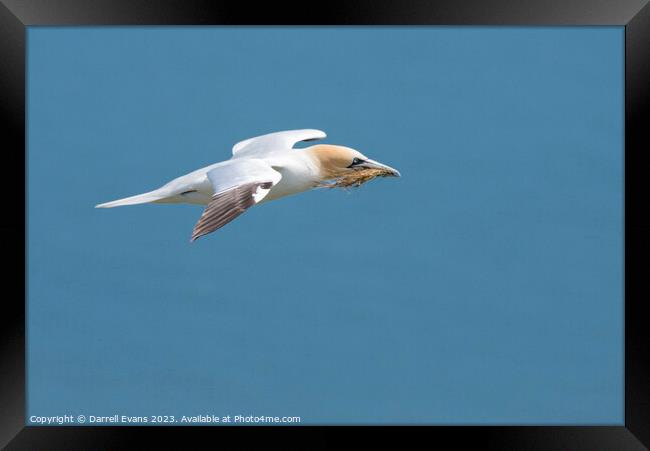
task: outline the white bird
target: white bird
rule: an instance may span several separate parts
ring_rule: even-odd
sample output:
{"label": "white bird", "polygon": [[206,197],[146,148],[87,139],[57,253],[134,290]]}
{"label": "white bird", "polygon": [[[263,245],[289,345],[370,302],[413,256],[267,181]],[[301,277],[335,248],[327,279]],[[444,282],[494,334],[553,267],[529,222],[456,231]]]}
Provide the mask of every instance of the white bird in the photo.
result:
{"label": "white bird", "polygon": [[311,141],[325,138],[326,134],[320,130],[305,129],[276,132],[248,139],[235,144],[232,150],[233,155],[230,159],[201,168],[175,179],[153,191],[97,205],[96,208],[105,208],[146,203],[186,203],[207,205],[192,234],[191,241],[216,230],[233,220],[252,206],[322,186],[357,186],[378,176],[400,176],[399,171],[368,158],[358,151],[348,147],[332,145],[316,145],[302,149],[294,149],[294,145],[302,141]]}

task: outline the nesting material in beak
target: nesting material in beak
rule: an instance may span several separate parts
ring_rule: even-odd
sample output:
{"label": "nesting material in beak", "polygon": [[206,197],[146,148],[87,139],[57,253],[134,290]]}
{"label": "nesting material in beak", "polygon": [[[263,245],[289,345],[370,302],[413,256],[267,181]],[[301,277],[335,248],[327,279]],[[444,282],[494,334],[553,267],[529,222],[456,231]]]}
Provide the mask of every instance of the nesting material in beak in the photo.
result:
{"label": "nesting material in beak", "polygon": [[352,171],[328,181],[324,182],[319,186],[330,188],[347,188],[358,187],[378,177],[396,177],[395,171],[390,168],[359,168],[359,169]]}

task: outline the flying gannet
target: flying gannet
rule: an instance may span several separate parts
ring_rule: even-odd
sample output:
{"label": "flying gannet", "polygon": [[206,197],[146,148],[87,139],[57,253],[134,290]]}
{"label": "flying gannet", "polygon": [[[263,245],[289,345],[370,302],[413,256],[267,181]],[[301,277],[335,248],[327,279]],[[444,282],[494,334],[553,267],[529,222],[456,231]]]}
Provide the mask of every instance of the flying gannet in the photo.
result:
{"label": "flying gannet", "polygon": [[201,168],[173,180],[158,189],[145,193],[97,205],[96,208],[108,208],[146,203],[186,203],[207,205],[192,233],[191,241],[216,230],[233,220],[252,206],[319,187],[339,187],[358,186],[378,176],[401,176],[397,170],[368,158],[358,151],[348,147],[322,144],[299,149],[293,149],[298,142],[318,140],[327,137],[323,131],[311,129],[303,129],[271,133],[242,141],[234,145],[231,159]]}

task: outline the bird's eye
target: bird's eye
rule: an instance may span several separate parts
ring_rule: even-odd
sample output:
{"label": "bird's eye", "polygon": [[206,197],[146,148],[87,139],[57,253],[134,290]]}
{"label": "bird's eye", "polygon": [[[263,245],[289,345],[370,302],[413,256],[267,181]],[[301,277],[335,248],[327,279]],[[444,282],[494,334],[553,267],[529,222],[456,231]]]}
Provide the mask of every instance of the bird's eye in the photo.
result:
{"label": "bird's eye", "polygon": [[353,158],[352,162],[348,167],[348,168],[352,168],[355,166],[365,162],[365,160],[358,158],[354,157],[356,158]]}

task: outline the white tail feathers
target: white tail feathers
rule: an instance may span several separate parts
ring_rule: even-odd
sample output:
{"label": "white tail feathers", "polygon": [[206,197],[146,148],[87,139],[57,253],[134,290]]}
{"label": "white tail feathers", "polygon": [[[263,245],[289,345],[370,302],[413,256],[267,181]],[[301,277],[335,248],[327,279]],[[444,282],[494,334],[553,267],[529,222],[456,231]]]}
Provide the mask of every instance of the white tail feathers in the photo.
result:
{"label": "white tail feathers", "polygon": [[132,205],[154,202],[155,201],[160,200],[168,196],[167,194],[162,194],[157,190],[133,196],[104,203],[96,205],[95,208],[111,208],[119,206]]}

